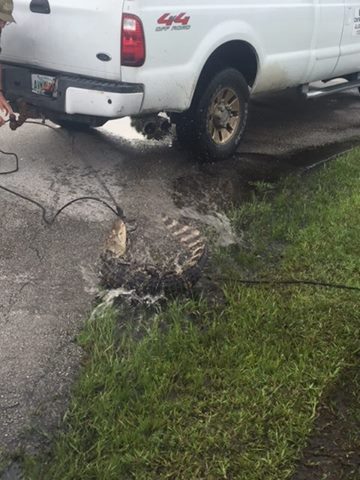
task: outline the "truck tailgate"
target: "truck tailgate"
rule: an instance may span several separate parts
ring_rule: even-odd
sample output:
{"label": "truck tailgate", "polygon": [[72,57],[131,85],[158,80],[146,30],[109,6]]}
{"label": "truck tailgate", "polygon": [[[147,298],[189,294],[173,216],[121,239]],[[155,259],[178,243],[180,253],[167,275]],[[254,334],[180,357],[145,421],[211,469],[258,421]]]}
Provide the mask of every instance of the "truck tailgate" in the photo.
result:
{"label": "truck tailgate", "polygon": [[[37,13],[30,10],[30,6],[33,2],[26,0],[16,0],[15,5],[14,16],[17,24],[11,24],[4,29],[2,36],[2,46],[1,61],[36,67],[45,70],[59,71],[112,80],[121,80],[121,20],[123,5],[123,0],[60,0],[49,0],[50,13]],[[38,9],[47,4],[47,0],[37,0]]]}

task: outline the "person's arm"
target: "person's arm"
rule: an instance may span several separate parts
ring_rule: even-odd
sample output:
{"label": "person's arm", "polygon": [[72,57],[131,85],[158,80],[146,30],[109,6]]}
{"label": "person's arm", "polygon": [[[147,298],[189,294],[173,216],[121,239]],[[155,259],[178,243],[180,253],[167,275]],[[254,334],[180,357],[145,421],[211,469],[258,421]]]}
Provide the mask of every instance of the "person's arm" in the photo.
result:
{"label": "person's arm", "polygon": [[[10,105],[7,101],[4,96],[2,78],[2,66],[0,63],[0,110],[4,112],[5,112],[5,116],[9,115],[14,113]],[[4,118],[0,115],[0,126],[2,126],[5,122]]]}

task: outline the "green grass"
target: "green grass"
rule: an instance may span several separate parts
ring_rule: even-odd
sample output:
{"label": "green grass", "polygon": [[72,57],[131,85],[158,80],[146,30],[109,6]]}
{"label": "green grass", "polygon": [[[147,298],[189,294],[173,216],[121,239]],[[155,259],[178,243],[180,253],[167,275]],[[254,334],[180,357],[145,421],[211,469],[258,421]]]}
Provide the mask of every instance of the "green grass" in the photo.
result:
{"label": "green grass", "polygon": [[313,175],[285,180],[278,193],[270,199],[263,195],[233,213],[234,226],[245,233],[244,247],[237,251],[222,251],[217,258],[225,301],[215,307],[204,299],[174,302],[154,317],[152,327],[136,341],[130,328],[119,328],[118,312],[111,311],[86,326],[80,342],[89,355],[65,421],[64,431],[58,439],[50,458],[27,461],[28,477],[35,480],[205,479],[284,480],[290,478],[299,455],[312,429],[319,403],[345,369],[359,361],[359,292],[305,287],[264,286],[251,288],[240,285],[237,279],[245,275],[276,279],[286,278],[311,279],[359,286],[360,151],[356,150]]}

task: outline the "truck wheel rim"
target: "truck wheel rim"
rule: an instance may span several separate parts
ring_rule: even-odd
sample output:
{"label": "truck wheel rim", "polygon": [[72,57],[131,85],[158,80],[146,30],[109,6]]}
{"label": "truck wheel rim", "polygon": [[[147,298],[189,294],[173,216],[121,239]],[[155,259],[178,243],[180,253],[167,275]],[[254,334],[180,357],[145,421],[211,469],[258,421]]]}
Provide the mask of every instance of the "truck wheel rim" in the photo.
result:
{"label": "truck wheel rim", "polygon": [[237,132],[241,119],[241,114],[240,99],[236,92],[233,89],[226,87],[215,94],[211,102],[208,113],[208,131],[214,143],[218,145],[224,144],[230,141]]}

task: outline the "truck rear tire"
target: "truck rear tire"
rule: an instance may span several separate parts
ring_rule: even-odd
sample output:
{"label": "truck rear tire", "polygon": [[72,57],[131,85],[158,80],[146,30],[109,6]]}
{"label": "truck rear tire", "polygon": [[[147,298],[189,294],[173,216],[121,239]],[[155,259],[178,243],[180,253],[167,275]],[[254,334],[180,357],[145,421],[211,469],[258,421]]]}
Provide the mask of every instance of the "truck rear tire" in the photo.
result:
{"label": "truck rear tire", "polygon": [[202,159],[209,161],[226,159],[235,152],[241,140],[246,127],[248,114],[249,94],[249,88],[243,76],[237,69],[228,68],[217,73],[211,81],[202,89],[195,93],[193,103],[188,111],[179,115],[175,119],[178,141],[186,147],[194,148]]}

